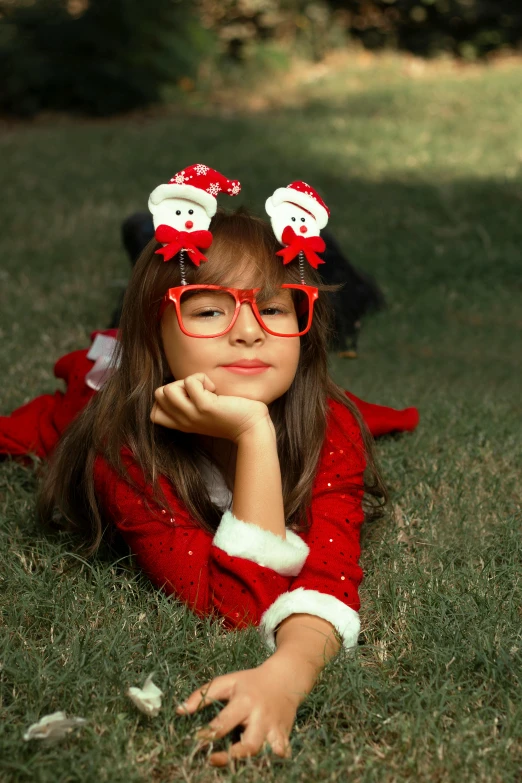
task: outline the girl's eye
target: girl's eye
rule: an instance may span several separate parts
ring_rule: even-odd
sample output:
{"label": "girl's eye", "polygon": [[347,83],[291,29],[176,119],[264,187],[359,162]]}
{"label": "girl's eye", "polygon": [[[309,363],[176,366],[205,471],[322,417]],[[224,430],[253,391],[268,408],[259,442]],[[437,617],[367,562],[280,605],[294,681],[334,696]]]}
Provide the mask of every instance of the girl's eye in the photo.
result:
{"label": "girl's eye", "polygon": [[181,210],[176,210],[176,215],[181,215]]}
{"label": "girl's eye", "polygon": [[295,219],[297,218],[293,217],[290,219],[294,222],[297,220]]}
{"label": "girl's eye", "polygon": [[197,318],[203,317],[210,316],[214,313],[219,313],[217,314],[222,315],[221,311],[211,308],[213,309],[209,309],[195,313],[194,312],[194,316]]}
{"label": "girl's eye", "polygon": [[305,223],[303,222],[305,222],[305,218],[303,216],[301,219],[301,222]]}
{"label": "girl's eye", "polygon": [[267,311],[272,311],[272,313],[289,314],[291,311],[292,307],[289,308],[284,302],[277,302],[272,303],[268,302],[262,302],[258,303],[258,309],[261,314]]}
{"label": "girl's eye", "polygon": [[288,312],[289,311],[285,310],[275,307],[267,307],[260,310],[260,314],[266,313],[268,311],[273,311],[270,314],[278,313],[283,314],[287,314]]}
{"label": "girl's eye", "polygon": [[190,215],[194,214],[194,210],[193,209],[189,209],[188,214]]}

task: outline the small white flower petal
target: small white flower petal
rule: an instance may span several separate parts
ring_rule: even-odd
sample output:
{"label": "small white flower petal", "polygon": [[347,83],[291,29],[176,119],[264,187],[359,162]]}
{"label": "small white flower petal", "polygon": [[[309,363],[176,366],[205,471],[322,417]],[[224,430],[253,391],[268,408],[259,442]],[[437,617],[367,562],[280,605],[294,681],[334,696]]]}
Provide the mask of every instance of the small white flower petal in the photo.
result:
{"label": "small white flower petal", "polygon": [[158,715],[161,707],[161,698],[163,693],[152,681],[153,673],[147,677],[142,689],[135,687],[129,687],[127,694],[140,711],[149,716],[154,717]]}
{"label": "small white flower petal", "polygon": [[42,717],[37,723],[31,725],[23,735],[23,739],[27,741],[34,739],[60,739],[64,737],[76,727],[87,723],[86,719],[76,717],[68,718],[64,712],[59,711]]}

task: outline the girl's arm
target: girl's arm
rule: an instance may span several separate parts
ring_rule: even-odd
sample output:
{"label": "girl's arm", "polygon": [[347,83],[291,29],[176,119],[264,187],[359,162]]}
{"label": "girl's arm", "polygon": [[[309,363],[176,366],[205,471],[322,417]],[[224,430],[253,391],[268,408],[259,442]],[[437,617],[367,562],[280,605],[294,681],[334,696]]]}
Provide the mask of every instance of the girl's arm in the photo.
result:
{"label": "girl's arm", "polygon": [[178,710],[178,714],[192,714],[216,700],[227,700],[228,704],[207,726],[196,734],[196,738],[206,742],[222,738],[240,724],[245,727],[240,741],[227,750],[210,754],[210,763],[215,766],[224,766],[233,758],[241,758],[257,754],[267,742],[275,754],[285,757],[291,757],[289,738],[298,707],[313,688],[324,666],[339,649],[340,644],[330,623],[317,616],[302,614],[295,614],[282,622],[277,632],[276,641],[277,648],[273,655],[257,668],[228,674],[215,679],[193,692]]}
{"label": "girl's arm", "polygon": [[238,439],[233,500],[233,513],[236,518],[248,521],[267,531],[274,533],[285,540],[286,534],[281,475],[276,435],[274,426],[269,416],[259,422]]}
{"label": "girl's arm", "polygon": [[282,621],[294,614],[313,614],[331,623],[341,635],[345,647],[349,649],[356,646],[360,627],[358,611],[360,607],[358,591],[363,575],[359,562],[360,552],[360,530],[364,520],[362,501],[364,493],[365,448],[359,426],[351,412],[342,404],[332,401],[330,422],[319,468],[312,494],[311,515],[311,527],[304,537],[310,548],[309,554],[299,574],[292,580],[289,590],[279,595],[261,618],[260,628],[269,646],[275,650],[274,633]]}
{"label": "girl's arm", "polygon": [[187,702],[187,712],[192,713],[216,699],[229,701],[227,705],[209,725],[207,732],[198,736],[204,739],[221,738],[238,725],[245,727],[241,742],[234,744],[227,753],[220,752],[210,755],[211,764],[225,765],[231,756],[237,758],[256,754],[267,741],[277,755],[290,756],[289,738],[298,706],[312,689],[325,663],[340,649],[340,636],[345,647],[350,649],[356,643],[359,628],[357,588],[363,576],[359,564],[359,532],[363,519],[362,501],[365,458],[362,438],[356,420],[344,406],[333,404],[332,418],[313,494],[312,507],[312,526],[306,537],[310,544],[310,553],[299,575],[292,580],[288,590],[279,596],[263,615],[261,629],[274,653],[258,668],[218,677],[192,693]]}

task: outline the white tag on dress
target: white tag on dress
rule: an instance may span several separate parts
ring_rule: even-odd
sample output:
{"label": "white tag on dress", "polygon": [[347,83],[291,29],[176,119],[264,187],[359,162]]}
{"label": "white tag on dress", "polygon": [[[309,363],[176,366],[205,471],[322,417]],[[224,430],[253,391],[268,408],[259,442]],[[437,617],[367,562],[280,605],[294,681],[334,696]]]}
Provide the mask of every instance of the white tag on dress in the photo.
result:
{"label": "white tag on dress", "polygon": [[99,334],[95,338],[87,355],[87,359],[95,360],[93,367],[89,370],[85,377],[85,382],[88,387],[98,392],[102,388],[117,367],[118,368],[120,363],[118,358],[116,358],[115,353],[118,346],[118,340],[112,336]]}

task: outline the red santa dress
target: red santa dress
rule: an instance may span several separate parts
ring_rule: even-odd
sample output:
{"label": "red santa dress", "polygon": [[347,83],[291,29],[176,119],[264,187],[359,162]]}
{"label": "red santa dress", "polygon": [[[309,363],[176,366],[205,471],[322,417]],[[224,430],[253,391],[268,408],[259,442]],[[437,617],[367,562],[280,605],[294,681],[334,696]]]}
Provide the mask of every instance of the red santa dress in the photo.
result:
{"label": "red santa dress", "polygon": [[[137,562],[155,585],[180,599],[201,615],[216,614],[222,616],[227,627],[234,628],[251,624],[258,625],[270,649],[275,649],[274,632],[281,621],[295,613],[309,613],[327,619],[339,632],[347,649],[356,644],[360,626],[358,589],[363,575],[359,564],[364,470],[366,464],[361,433],[355,418],[342,404],[329,399],[327,431],[313,488],[310,529],[304,534],[286,531],[286,540],[247,521],[237,519],[231,511],[232,499],[222,475],[212,463],[202,464],[202,474],[214,502],[224,511],[215,535],[201,529],[178,498],[173,486],[163,477],[159,480],[171,511],[157,506],[129,449],[123,451],[124,461],[139,490],[117,475],[100,454],[95,461],[95,486],[104,512],[134,553]],[[92,333],[92,347],[65,355],[55,364],[54,375],[67,381],[66,391],[38,397],[7,416],[0,416],[0,454],[27,460],[30,453],[43,458],[49,456],[64,430],[97,391],[97,374],[108,366],[117,336],[116,329]],[[401,411],[364,402],[346,390],[346,394],[355,402],[374,436],[394,431],[415,429],[419,417],[415,407]]]}
{"label": "red santa dress", "polygon": [[212,499],[224,512],[214,535],[202,530],[178,498],[171,483],[161,477],[160,483],[168,504],[165,509],[158,506],[129,450],[123,450],[124,461],[131,477],[138,485],[138,490],[109,467],[101,455],[95,461],[95,488],[106,517],[116,527],[134,555],[137,563],[157,587],[180,599],[199,615],[221,615],[229,628],[258,625],[269,647],[275,650],[274,631],[282,620],[294,613],[309,613],[326,619],[338,630],[347,648],[356,644],[360,626],[358,588],[363,575],[358,563],[360,552],[360,530],[364,517],[362,508],[363,476],[366,462],[360,429],[353,415],[341,404],[330,399],[326,437],[313,489],[310,529],[301,535],[287,529],[286,540],[249,522],[235,517],[231,510],[232,497],[217,467],[208,462],[202,472]]}

